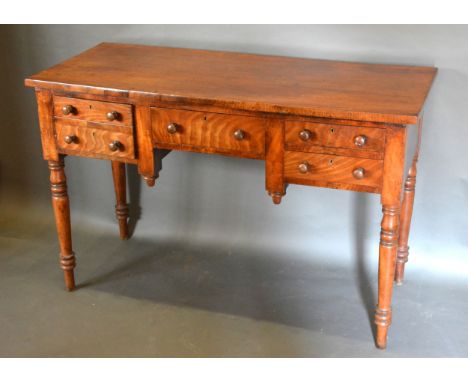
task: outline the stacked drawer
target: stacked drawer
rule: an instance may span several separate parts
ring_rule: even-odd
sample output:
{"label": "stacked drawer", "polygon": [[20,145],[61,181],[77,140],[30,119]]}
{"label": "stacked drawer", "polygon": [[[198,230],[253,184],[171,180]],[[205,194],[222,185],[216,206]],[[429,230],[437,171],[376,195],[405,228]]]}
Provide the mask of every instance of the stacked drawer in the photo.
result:
{"label": "stacked drawer", "polygon": [[88,156],[106,159],[128,160],[132,161],[135,157],[133,130],[133,117],[131,105],[80,99],[67,97],[54,96],[54,116],[57,145],[60,152],[73,155]]}
{"label": "stacked drawer", "polygon": [[381,128],[338,125],[298,121],[285,121],[285,151],[284,170],[285,182],[290,183],[323,186],[335,188],[344,188],[360,190],[371,192],[379,192],[381,188],[383,165],[383,156],[385,141],[385,129]]}

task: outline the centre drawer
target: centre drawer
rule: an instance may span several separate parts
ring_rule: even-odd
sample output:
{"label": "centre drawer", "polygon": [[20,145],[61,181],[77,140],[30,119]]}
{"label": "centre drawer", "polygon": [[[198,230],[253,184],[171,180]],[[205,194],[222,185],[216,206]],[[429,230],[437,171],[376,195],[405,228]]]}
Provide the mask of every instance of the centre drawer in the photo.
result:
{"label": "centre drawer", "polygon": [[261,118],[237,115],[229,115],[225,114],[162,108],[151,108],[153,139],[157,147],[163,148],[187,150],[213,153],[230,154],[244,157],[261,159],[265,157],[265,119]]}

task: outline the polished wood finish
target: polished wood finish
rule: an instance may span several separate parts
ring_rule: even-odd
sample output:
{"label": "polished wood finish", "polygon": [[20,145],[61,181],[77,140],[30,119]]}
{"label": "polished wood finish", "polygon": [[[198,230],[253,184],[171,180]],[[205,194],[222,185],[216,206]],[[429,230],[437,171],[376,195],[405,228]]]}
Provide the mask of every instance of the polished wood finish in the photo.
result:
{"label": "polished wood finish", "polygon": [[400,286],[403,282],[405,266],[408,260],[409,250],[408,242],[412,217],[414,201],[417,172],[417,165],[422,134],[422,128],[423,120],[421,117],[418,127],[418,134],[416,150],[415,150],[411,166],[408,171],[408,174],[404,186],[404,195],[402,205],[402,209],[397,257],[395,276],[395,282]]}
{"label": "polished wood finish", "polygon": [[436,72],[436,68],[426,67],[370,64],[235,53],[111,43],[103,43],[62,63],[28,78],[25,83],[29,86],[102,95],[124,96],[136,100],[144,98],[154,104],[160,100],[193,105],[208,104],[235,109],[277,113],[405,124],[415,124]]}
{"label": "polished wood finish", "polygon": [[266,190],[271,197],[274,204],[280,204],[282,198],[285,194],[286,190],[286,186],[284,178],[284,125],[283,121],[276,119],[268,119],[266,133],[266,162],[265,166],[266,186]]}
{"label": "polished wood finish", "polygon": [[151,127],[151,111],[149,107],[145,106],[136,106],[135,116],[136,114],[136,132],[138,148],[138,154],[139,158],[138,163],[138,170],[145,180],[147,185],[151,187],[155,185],[155,181],[158,175],[155,171],[153,141]]}
{"label": "polished wood finish", "polygon": [[236,116],[217,113],[208,113],[173,109],[151,108],[153,139],[156,146],[161,148],[196,151],[234,155],[243,157],[263,159],[265,155],[265,119],[242,116]]}
{"label": "polished wood finish", "polygon": [[385,175],[382,184],[381,200],[383,216],[381,224],[379,251],[378,294],[378,299],[375,317],[375,322],[377,326],[376,339],[376,343],[379,348],[385,348],[387,345],[387,336],[392,317],[392,310],[391,306],[398,240],[401,203],[401,192],[404,175],[406,140],[406,128],[392,127],[387,129],[386,138],[386,145],[383,171]]}
{"label": "polished wood finish", "polygon": [[393,281],[401,282],[408,253],[408,239],[413,205],[416,168],[421,132],[421,117],[425,100],[436,73],[436,68],[342,62],[123,44],[103,43],[75,57],[26,79],[25,85],[35,87],[44,159],[49,160],[53,204],[61,250],[61,260],[68,290],[74,287],[73,269],[75,261],[71,245],[69,205],[62,154],[111,160],[116,198],[116,213],[122,238],[128,238],[128,207],[126,199],[125,164],[136,164],[141,175],[151,187],[161,171],[161,160],[171,149],[210,153],[265,160],[265,188],[275,204],[280,204],[289,183],[377,193],[381,194],[382,216],[379,251],[378,298],[375,316],[377,346],[385,349],[392,316],[391,306]]}
{"label": "polished wood finish", "polygon": [[112,161],[112,170],[114,186],[116,198],[116,203],[115,207],[116,217],[119,223],[120,238],[123,240],[128,239],[129,235],[128,227],[129,207],[126,200],[126,175],[125,164],[120,162]]}
{"label": "polished wood finish", "polygon": [[[94,101],[83,99],[58,96],[54,96],[54,116],[61,117],[84,120],[101,123],[107,123],[112,122],[113,125],[118,126],[133,126],[133,117],[131,105],[113,103],[109,102]],[[71,111],[69,112],[64,112],[64,108]]]}
{"label": "polished wood finish", "polygon": [[[135,158],[133,135],[127,131],[114,126],[105,125],[94,128],[90,128],[85,121],[57,119],[55,123],[55,127],[57,139],[57,145],[59,152],[74,155],[96,157],[106,157],[110,159],[115,157],[132,159]],[[116,146],[115,142],[120,142]]]}
{"label": "polished wood finish", "polygon": [[[286,121],[286,130],[285,135],[286,149],[292,151],[308,151],[313,146],[348,149],[363,152],[360,156],[365,156],[366,152],[371,151],[383,152],[385,141],[385,129],[359,127],[329,124],[305,123],[301,121]],[[364,144],[356,144],[356,139],[360,142],[364,141]]]}
{"label": "polished wood finish", "polygon": [[72,248],[70,213],[69,201],[67,191],[67,187],[66,178],[64,170],[64,161],[63,156],[60,156],[58,161],[49,161],[50,179],[50,184],[52,199],[52,204],[55,216],[56,224],[60,247],[60,264],[64,272],[65,282],[66,288],[71,292],[75,287],[74,273],[75,263],[75,257]]}
{"label": "polished wood finish", "polygon": [[54,129],[53,108],[53,92],[43,89],[36,89],[36,97],[38,109],[39,123],[42,144],[43,156],[45,160],[59,161],[59,156],[58,149],[55,142],[56,142]]}
{"label": "polished wood finish", "polygon": [[408,242],[413,208],[415,191],[416,177],[416,160],[411,167],[404,185],[404,193],[402,207],[402,211],[397,255],[395,277],[395,281],[397,285],[401,285],[403,281],[405,264],[408,260],[409,250]]}
{"label": "polished wood finish", "polygon": [[[287,183],[321,186],[322,187],[339,188],[352,190],[378,193],[381,189],[383,168],[383,161],[363,158],[358,158],[330,155],[294,152],[286,151],[284,159],[284,175]],[[361,168],[364,169],[365,175],[359,179],[354,176],[354,171]],[[306,167],[308,171],[303,171]]]}

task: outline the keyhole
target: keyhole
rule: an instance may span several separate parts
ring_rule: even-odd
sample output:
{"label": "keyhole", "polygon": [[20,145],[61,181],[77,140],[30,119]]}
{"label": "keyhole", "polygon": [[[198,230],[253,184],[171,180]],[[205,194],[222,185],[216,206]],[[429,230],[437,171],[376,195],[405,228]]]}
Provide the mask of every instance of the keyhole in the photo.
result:
{"label": "keyhole", "polygon": [[330,131],[332,133],[334,133],[335,129],[334,131],[334,128],[331,128]]}
{"label": "keyhole", "polygon": [[329,159],[329,165],[333,165],[333,161],[334,163],[333,159]]}

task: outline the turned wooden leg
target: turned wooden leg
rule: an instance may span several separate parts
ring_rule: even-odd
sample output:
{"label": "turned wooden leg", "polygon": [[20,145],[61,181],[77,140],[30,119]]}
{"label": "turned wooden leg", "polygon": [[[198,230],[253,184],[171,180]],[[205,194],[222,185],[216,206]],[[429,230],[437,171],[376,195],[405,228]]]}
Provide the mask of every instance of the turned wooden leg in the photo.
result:
{"label": "turned wooden leg", "polygon": [[396,259],[399,229],[400,211],[400,205],[383,205],[383,218],[381,224],[381,228],[379,252],[378,290],[378,302],[375,315],[375,322],[377,326],[376,339],[376,343],[379,348],[384,349],[387,344],[387,337],[388,329],[391,323],[391,319],[392,315],[391,306],[392,293]]}
{"label": "turned wooden leg", "polygon": [[127,239],[129,235],[128,228],[128,223],[129,209],[128,205],[126,201],[126,179],[125,164],[117,161],[112,161],[112,171],[115,191],[116,199],[116,203],[115,207],[116,215],[119,223],[120,237],[122,240]]}
{"label": "turned wooden leg", "polygon": [[75,262],[75,258],[72,248],[70,216],[69,201],[67,193],[67,189],[66,178],[64,170],[64,161],[63,156],[59,156],[59,161],[49,161],[50,178],[52,201],[60,247],[60,263],[64,273],[66,288],[71,292],[75,287],[74,274]]}
{"label": "turned wooden leg", "polygon": [[401,285],[403,281],[404,275],[405,264],[408,260],[409,250],[408,241],[412,216],[415,191],[416,177],[416,159],[410,168],[405,182],[404,193],[400,222],[400,226],[398,247],[396,264],[395,279],[396,285]]}

